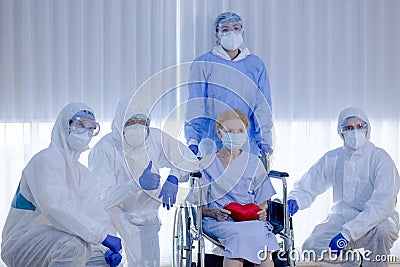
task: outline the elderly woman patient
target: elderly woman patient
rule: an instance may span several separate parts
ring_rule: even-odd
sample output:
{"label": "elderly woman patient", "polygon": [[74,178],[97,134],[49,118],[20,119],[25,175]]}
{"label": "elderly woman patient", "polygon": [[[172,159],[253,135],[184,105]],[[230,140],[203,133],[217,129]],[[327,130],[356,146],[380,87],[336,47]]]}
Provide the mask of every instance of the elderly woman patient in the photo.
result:
{"label": "elderly woman patient", "polygon": [[259,158],[253,154],[241,150],[242,146],[248,141],[247,134],[248,123],[247,116],[238,110],[234,109],[223,112],[218,116],[216,124],[216,131],[223,144],[222,148],[217,152],[204,157],[201,161],[202,176],[201,185],[205,193],[203,198],[203,229],[205,233],[219,240],[225,248],[223,266],[243,266],[243,261],[246,260],[253,263],[257,266],[274,266],[270,256],[270,252],[279,249],[275,235],[271,232],[272,226],[266,221],[267,215],[266,211],[268,207],[267,200],[274,195],[275,191]]}

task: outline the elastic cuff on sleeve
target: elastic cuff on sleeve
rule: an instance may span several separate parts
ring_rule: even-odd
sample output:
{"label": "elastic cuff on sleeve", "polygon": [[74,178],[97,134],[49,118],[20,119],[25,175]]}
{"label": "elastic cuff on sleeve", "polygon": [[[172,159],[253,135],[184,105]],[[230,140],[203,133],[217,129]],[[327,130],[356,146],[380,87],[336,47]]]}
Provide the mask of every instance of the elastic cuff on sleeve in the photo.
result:
{"label": "elastic cuff on sleeve", "polygon": [[349,242],[351,240],[351,236],[349,231],[345,229],[344,228],[341,232],[341,233],[345,239],[346,238]]}
{"label": "elastic cuff on sleeve", "polygon": [[198,140],[192,139],[191,138],[188,142],[188,145],[198,145],[199,144]]}

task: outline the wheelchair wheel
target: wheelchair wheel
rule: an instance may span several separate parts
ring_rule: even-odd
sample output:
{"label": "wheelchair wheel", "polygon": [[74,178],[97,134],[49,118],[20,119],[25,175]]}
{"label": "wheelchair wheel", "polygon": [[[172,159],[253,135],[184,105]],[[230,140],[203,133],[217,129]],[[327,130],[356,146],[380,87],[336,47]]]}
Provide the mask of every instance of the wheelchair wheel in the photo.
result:
{"label": "wheelchair wheel", "polygon": [[184,228],[182,217],[182,208],[178,207],[175,212],[174,220],[173,239],[173,259],[172,266],[175,267],[183,267],[183,263],[184,241]]}
{"label": "wheelchair wheel", "polygon": [[193,208],[187,207],[178,207],[175,212],[174,220],[173,237],[173,267],[177,267],[192,266],[192,256],[193,242],[194,242],[191,230],[191,225],[193,224],[193,220],[191,212]]}

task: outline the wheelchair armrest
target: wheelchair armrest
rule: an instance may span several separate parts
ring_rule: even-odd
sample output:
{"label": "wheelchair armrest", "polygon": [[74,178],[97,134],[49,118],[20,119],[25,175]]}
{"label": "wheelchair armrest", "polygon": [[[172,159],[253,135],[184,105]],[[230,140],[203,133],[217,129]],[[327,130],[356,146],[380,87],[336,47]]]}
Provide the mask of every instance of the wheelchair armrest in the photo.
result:
{"label": "wheelchair armrest", "polygon": [[269,177],[278,178],[284,178],[289,177],[289,174],[285,172],[281,172],[273,170],[271,170],[268,174]]}
{"label": "wheelchair armrest", "polygon": [[197,171],[199,172],[192,172],[191,171],[190,176],[196,178],[201,178],[202,176],[201,172]]}

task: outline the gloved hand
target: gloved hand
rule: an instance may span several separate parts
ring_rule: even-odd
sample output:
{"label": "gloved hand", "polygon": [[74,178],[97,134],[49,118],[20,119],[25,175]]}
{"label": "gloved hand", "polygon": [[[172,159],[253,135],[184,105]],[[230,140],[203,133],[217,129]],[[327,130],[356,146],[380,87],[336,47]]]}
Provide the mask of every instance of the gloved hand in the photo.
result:
{"label": "gloved hand", "polygon": [[299,209],[299,207],[296,200],[290,199],[288,201],[288,208],[289,216],[293,216]]}
{"label": "gloved hand", "polygon": [[332,238],[332,239],[329,244],[329,248],[330,247],[332,251],[337,251],[337,255],[339,255],[341,251],[342,250],[346,247],[347,247],[349,241],[340,233],[339,234]]}
{"label": "gloved hand", "polygon": [[103,240],[102,244],[107,247],[113,252],[118,253],[122,248],[121,239],[118,237],[111,235],[108,234],[104,241]]}
{"label": "gloved hand", "polygon": [[161,190],[159,195],[158,198],[162,197],[163,207],[166,207],[168,211],[173,205],[176,201],[176,196],[178,189],[178,178],[172,175],[169,175]]}
{"label": "gloved hand", "polygon": [[118,266],[122,259],[122,257],[120,253],[118,252],[115,253],[110,250],[107,250],[105,254],[104,254],[106,262],[106,263],[110,265],[110,267],[114,267]]}
{"label": "gloved hand", "polygon": [[151,172],[152,165],[152,161],[150,161],[148,165],[139,178],[139,183],[141,187],[145,190],[154,190],[158,188],[160,183],[160,175],[156,173]]}
{"label": "gloved hand", "polygon": [[198,145],[194,144],[190,145],[189,145],[188,149],[189,148],[196,156],[198,152]]}
{"label": "gloved hand", "polygon": [[273,151],[273,149],[267,144],[259,144],[258,147],[260,148],[261,152],[264,152],[270,154],[268,155],[272,155]]}

